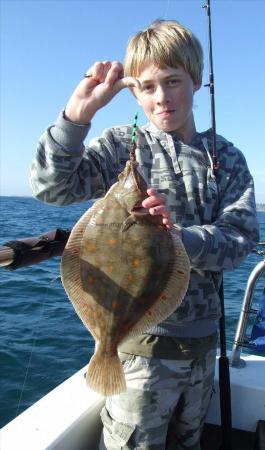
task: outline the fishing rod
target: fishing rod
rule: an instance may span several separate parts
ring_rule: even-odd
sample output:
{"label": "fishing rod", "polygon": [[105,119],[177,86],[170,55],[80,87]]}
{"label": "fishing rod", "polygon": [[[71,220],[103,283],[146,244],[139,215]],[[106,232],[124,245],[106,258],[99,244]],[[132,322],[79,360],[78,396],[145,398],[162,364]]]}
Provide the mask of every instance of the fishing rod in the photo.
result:
{"label": "fishing rod", "polygon": [[[226,342],[225,311],[224,296],[223,276],[219,292],[221,311],[221,317],[219,323],[220,346],[219,369],[219,384],[220,404],[222,439],[220,450],[232,450],[231,435],[232,437],[232,422],[231,399],[230,370],[229,372],[229,358],[227,357]],[[208,0],[204,6],[206,10],[208,18],[208,40],[209,74],[209,83],[204,86],[208,86],[210,91],[211,107],[212,146],[212,156],[214,173],[216,173],[219,167],[216,145],[216,131],[215,108],[214,83],[213,63],[212,46],[211,15],[211,7],[210,0]]]}
{"label": "fishing rod", "polygon": [[[41,235],[23,238],[7,242],[0,245],[0,267],[12,271],[24,267],[40,263],[48,259],[62,255],[71,232],[71,230],[56,229],[54,230],[50,230]],[[265,250],[255,248],[251,252],[261,255],[265,255]],[[256,246],[265,246],[265,242],[259,242]]]}
{"label": "fishing rod", "polygon": [[[30,266],[34,264],[38,264],[43,261],[62,255],[71,232],[71,230],[62,230],[60,227],[55,230],[50,230],[39,236],[33,236],[3,243],[0,247],[0,267],[13,271],[22,267]],[[255,247],[251,252],[261,255],[265,255],[265,250],[261,250]],[[265,247],[265,242],[259,242],[257,246]]]}
{"label": "fishing rod", "polygon": [[211,9],[210,0],[207,0],[207,3],[202,7],[206,9],[208,19],[208,47],[209,69],[209,83],[204,85],[205,87],[209,87],[210,94],[211,114],[211,120],[212,138],[213,142],[212,147],[212,155],[213,165],[215,172],[219,168],[219,164],[217,156],[216,135],[215,105],[214,84],[213,62],[212,47],[211,17]]}
{"label": "fishing rod", "polygon": [[28,266],[33,264],[37,264],[47,259],[62,255],[64,249],[70,234],[70,230],[55,229],[57,230],[50,230],[39,236],[28,237],[23,239],[9,241],[0,246],[0,266],[12,271],[22,267]]}

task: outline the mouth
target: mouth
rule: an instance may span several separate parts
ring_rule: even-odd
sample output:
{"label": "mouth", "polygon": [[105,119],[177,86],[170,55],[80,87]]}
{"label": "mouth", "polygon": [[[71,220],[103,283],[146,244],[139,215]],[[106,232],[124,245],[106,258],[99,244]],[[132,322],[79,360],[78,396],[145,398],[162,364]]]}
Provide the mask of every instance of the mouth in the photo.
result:
{"label": "mouth", "polygon": [[165,111],[158,112],[157,115],[161,117],[168,117],[172,115],[175,111],[176,110],[163,110]]}

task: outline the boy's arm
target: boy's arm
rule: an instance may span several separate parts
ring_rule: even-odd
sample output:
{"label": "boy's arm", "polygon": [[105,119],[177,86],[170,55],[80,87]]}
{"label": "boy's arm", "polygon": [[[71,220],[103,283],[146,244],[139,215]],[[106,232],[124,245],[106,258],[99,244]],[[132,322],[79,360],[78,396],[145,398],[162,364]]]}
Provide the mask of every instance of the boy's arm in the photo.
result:
{"label": "boy's arm", "polygon": [[236,160],[233,166],[233,170],[229,175],[224,191],[220,190],[219,210],[217,218],[213,223],[200,226],[196,225],[181,229],[184,245],[191,260],[191,264],[194,269],[214,271],[232,270],[238,266],[256,245],[259,239],[259,226],[257,218],[254,191],[254,185],[252,177],[249,172],[244,156],[238,151]]}
{"label": "boy's arm", "polygon": [[144,200],[143,207],[150,208],[150,213],[156,215],[162,215],[164,224],[170,229],[173,227],[181,237],[191,262],[191,267],[196,270],[205,270],[214,271],[231,270],[238,266],[256,245],[259,238],[259,227],[256,215],[253,180],[250,174],[244,158],[240,151],[238,152],[237,159],[229,176],[229,180],[220,196],[219,212],[216,221],[210,224],[200,226],[196,225],[188,227],[181,227],[172,223],[170,219],[169,211],[166,205],[166,196],[155,191],[149,193],[150,197]]}
{"label": "boy's arm", "polygon": [[68,102],[63,116],[61,115],[54,126],[50,127],[41,138],[38,144],[36,157],[33,163],[31,173],[31,183],[33,194],[42,201],[59,205],[64,205],[102,196],[116,179],[115,168],[116,164],[115,149],[111,132],[106,132],[101,139],[95,140],[88,149],[84,147],[84,140],[90,127],[90,122],[96,112],[107,104],[123,88],[138,85],[137,81],[130,77],[123,77],[123,67],[119,62],[96,62],[89,71],[89,76],[81,80]]}
{"label": "boy's arm", "polygon": [[103,196],[113,182],[115,182],[118,170],[118,160],[113,142],[113,137],[110,130],[104,132],[101,138],[92,141],[89,147],[85,147],[83,143],[91,125],[79,125],[66,120],[62,112],[53,126],[49,127],[41,137],[37,147],[37,152],[31,168],[30,179],[33,195],[40,200],[49,203],[60,206],[79,202],[84,200]]}

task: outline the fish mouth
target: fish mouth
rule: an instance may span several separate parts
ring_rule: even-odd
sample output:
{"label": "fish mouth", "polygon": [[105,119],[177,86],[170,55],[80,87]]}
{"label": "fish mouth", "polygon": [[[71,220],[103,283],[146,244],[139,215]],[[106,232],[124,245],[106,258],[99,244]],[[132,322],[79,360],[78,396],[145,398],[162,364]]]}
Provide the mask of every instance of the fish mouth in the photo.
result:
{"label": "fish mouth", "polygon": [[145,215],[149,214],[149,210],[148,209],[143,207],[143,206],[138,205],[133,208],[131,212],[137,215]]}

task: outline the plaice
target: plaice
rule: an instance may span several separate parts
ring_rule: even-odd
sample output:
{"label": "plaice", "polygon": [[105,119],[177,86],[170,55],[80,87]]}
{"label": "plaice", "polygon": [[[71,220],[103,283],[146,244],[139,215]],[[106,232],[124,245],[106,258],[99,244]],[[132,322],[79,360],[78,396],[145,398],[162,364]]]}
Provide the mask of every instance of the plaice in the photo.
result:
{"label": "plaice", "polygon": [[73,229],[63,254],[61,268],[63,285],[77,313],[96,341],[95,353],[89,363],[87,373],[87,384],[94,390],[106,396],[120,393],[126,389],[126,385],[122,365],[118,356],[118,346],[128,338],[143,333],[169,316],[180,304],[187,290],[190,271],[189,259],[181,241],[175,231],[170,231],[163,225],[161,216],[153,216],[141,206],[143,199],[147,197],[147,185],[139,171],[137,162],[131,158],[127,163],[117,182],[110,188],[105,197],[99,200],[82,216]]}

